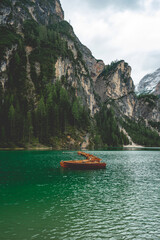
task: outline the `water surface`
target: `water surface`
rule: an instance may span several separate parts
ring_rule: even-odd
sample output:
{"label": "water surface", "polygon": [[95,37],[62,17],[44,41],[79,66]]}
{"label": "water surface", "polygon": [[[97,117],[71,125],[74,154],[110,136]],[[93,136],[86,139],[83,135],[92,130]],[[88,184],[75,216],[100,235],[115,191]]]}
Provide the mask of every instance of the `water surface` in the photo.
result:
{"label": "water surface", "polygon": [[89,152],[103,159],[107,164],[107,168],[102,170],[80,171],[65,170],[61,169],[59,164],[60,160],[81,159],[76,152],[48,151],[0,151],[0,240],[23,240],[34,239],[41,240],[45,239],[66,240],[106,239],[117,240],[125,239],[144,240],[160,240],[160,151],[105,151]]}

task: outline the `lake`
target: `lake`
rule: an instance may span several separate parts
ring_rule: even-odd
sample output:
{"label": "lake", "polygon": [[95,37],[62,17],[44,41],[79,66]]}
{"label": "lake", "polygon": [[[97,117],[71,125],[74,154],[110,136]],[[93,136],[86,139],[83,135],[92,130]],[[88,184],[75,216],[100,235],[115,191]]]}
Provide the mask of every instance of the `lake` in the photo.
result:
{"label": "lake", "polygon": [[142,151],[89,151],[88,152],[101,158],[107,163],[106,169],[85,171],[73,171],[60,168],[60,160],[84,159],[76,154],[78,152],[66,151],[0,151],[0,240],[26,240],[33,239],[42,240],[46,239],[65,240],[99,240],[103,239],[120,240],[124,239],[143,240],[160,240],[160,151]]}

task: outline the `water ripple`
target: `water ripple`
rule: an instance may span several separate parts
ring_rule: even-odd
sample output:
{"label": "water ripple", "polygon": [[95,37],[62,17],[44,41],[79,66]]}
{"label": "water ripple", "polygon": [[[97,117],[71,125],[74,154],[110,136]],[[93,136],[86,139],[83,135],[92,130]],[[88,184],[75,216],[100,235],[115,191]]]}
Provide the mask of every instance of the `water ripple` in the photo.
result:
{"label": "water ripple", "polygon": [[[57,167],[60,160],[65,155],[60,152],[50,152],[46,153],[48,157],[44,154],[38,153],[38,156],[34,153],[29,163],[28,159],[24,160],[23,166],[27,167],[27,173],[30,175],[20,176],[23,183],[18,185],[16,175],[5,178],[2,182],[8,180],[7,185],[1,189],[1,214],[0,229],[1,227],[0,239],[6,239],[17,240],[17,235],[21,240],[30,239],[34,239],[41,240],[45,239],[66,240],[97,240],[101,239],[118,240],[127,240],[131,239],[136,240],[160,240],[160,210],[159,206],[160,198],[160,165],[159,152],[126,152],[122,151],[116,152],[91,152],[104,160],[107,164],[106,170],[94,171],[64,171]],[[39,160],[40,165],[33,164],[33,159]],[[15,180],[15,186],[9,182]],[[73,160],[76,155],[73,151]],[[52,165],[53,171],[49,170]],[[21,172],[18,168],[17,173]],[[55,164],[52,159],[55,159]]]}

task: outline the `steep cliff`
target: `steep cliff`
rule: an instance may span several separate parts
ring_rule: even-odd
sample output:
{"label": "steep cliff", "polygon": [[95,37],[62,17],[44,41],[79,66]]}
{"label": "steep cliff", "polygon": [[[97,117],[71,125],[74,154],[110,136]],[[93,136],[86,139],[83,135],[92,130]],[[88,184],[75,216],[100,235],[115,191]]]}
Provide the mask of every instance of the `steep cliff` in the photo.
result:
{"label": "steep cliff", "polygon": [[136,99],[134,92],[134,85],[133,81],[131,77],[131,68],[124,60],[116,62],[112,62],[111,65],[106,66],[104,71],[99,75],[95,83],[95,90],[100,97],[102,102],[110,102],[110,101],[114,102],[122,114],[123,114],[129,117],[133,117],[134,108],[136,100]]}
{"label": "steep cliff", "polygon": [[0,24],[6,25],[12,25],[17,27],[17,30],[21,30],[22,24],[25,20],[32,19],[41,24],[43,24],[47,25],[53,23],[54,20],[64,20],[64,13],[60,4],[59,0],[54,0],[50,1],[46,0],[22,0],[24,1],[16,0],[9,0],[7,1],[2,1],[0,4],[1,9],[0,12]]}

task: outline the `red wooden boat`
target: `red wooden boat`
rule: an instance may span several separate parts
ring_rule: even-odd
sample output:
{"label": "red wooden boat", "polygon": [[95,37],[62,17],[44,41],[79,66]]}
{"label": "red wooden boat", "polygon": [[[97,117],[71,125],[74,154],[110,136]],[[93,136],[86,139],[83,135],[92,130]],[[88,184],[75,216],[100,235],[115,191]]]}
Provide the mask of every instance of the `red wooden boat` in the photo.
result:
{"label": "red wooden boat", "polygon": [[78,160],[62,161],[60,163],[61,167],[65,168],[76,169],[101,169],[106,168],[106,163],[100,162],[102,160],[98,158],[90,154],[89,154],[82,152],[78,152],[78,154],[86,157],[86,159],[82,160]]}

